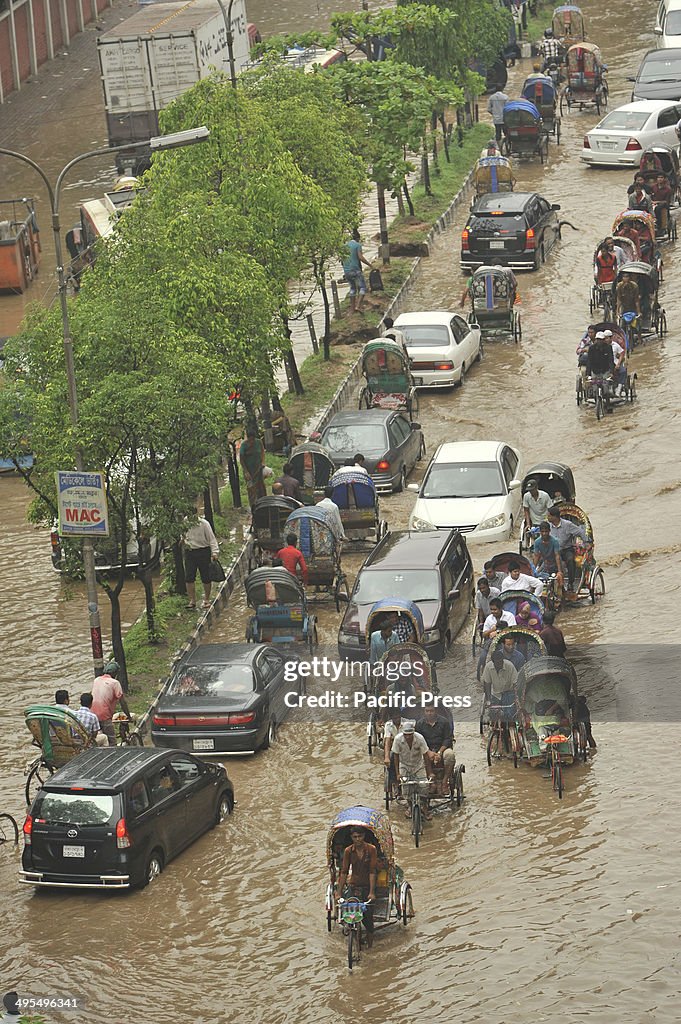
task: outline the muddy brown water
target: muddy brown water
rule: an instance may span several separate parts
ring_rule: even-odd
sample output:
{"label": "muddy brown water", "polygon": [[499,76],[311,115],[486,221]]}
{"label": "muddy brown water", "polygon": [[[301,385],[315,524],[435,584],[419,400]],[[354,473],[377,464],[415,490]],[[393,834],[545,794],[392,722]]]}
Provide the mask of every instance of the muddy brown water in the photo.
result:
{"label": "muddy brown water", "polygon": [[[592,762],[567,771],[565,799],[560,804],[539,772],[499,764],[488,770],[476,726],[466,723],[458,729],[457,758],[466,764],[466,802],[461,812],[438,814],[415,851],[404,819],[394,818],[398,858],[413,886],[417,916],[408,929],[386,932],[350,977],[340,937],[327,935],[323,911],[325,830],[335,811],[356,802],[380,804],[381,766],[368,760],[360,726],[289,720],[269,754],[226,763],[239,799],[234,818],[178,858],[149,892],[127,896],[33,892],[17,885],[18,855],[0,849],[0,882],[4,898],[3,979],[32,994],[82,994],[89,999],[87,1016],[63,1018],[98,1022],[139,1018],[162,1024],[181,1019],[339,1024],[364,1013],[380,1021],[402,1021],[417,1016],[436,1021],[594,1020],[606,1024],[677,1021],[678,923],[681,879],[676,852],[680,808],[676,727],[631,721],[657,681],[642,672],[637,687],[629,679],[593,726],[600,746]],[[609,592],[601,605],[570,610],[560,618],[569,643],[668,644],[672,640],[681,538],[679,445],[678,254],[665,246],[666,278],[662,293],[671,332],[633,356],[639,379],[639,403],[597,423],[593,411],[578,410],[574,401],[574,348],[587,320],[591,250],[622,206],[628,173],[585,170],[577,159],[583,133],[596,116],[574,113],[564,120],[563,142],[545,169],[530,161],[520,165],[519,181],[562,205],[565,218],[577,225],[539,273],[521,276],[523,343],[491,343],[461,391],[422,399],[421,418],[430,452],[443,439],[501,437],[521,448],[527,465],[549,456],[572,465],[580,502],[591,514]],[[88,673],[89,659],[81,596],[69,601],[50,567],[48,538],[24,523],[26,499],[17,480],[0,479],[3,687],[0,806],[22,816],[22,767],[29,752],[22,736],[21,708],[65,681],[76,691]],[[611,68],[612,105],[625,100],[642,51],[652,45],[653,4],[638,2],[603,10],[590,1],[584,12]],[[463,285],[457,262],[460,221],[438,243],[409,301],[410,308],[454,308]],[[251,3],[249,15],[269,29],[316,19],[315,5],[277,5],[278,27],[270,5]],[[241,640],[248,612],[238,594],[209,639]],[[580,658],[580,684],[598,703],[599,651]],[[407,493],[382,503],[391,525],[404,527],[413,498]],[[321,641],[333,644],[339,618],[321,610]],[[470,684],[472,663],[463,659],[453,670],[454,688]],[[355,555],[346,560],[351,574],[362,561]],[[319,5],[322,24],[333,5]]]}

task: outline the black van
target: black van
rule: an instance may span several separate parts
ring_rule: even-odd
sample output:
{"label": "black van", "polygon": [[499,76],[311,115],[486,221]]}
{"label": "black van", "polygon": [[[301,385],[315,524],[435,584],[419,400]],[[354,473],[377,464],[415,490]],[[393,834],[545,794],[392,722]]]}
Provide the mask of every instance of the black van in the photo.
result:
{"label": "black van", "polygon": [[159,875],[167,863],[204,832],[225,820],[234,806],[234,789],[222,765],[208,764],[183,751],[128,747],[110,747],[85,750],[56,772],[39,791],[25,819],[21,882],[38,886],[96,888],[142,888]]}

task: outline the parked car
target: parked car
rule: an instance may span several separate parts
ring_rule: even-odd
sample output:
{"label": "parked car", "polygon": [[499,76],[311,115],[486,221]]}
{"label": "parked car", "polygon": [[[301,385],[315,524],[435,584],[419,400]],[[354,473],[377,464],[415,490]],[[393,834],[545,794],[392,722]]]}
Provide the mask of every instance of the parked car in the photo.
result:
{"label": "parked car", "polygon": [[200,836],[230,815],[234,806],[234,789],[222,765],[210,765],[183,751],[122,746],[106,748],[95,747],[78,754],[47,780],[32,803],[23,827],[24,840],[21,881],[35,886],[115,889],[142,888],[158,876],[168,862]]}
{"label": "parked car", "polygon": [[628,80],[634,82],[631,98],[632,101],[658,99],[672,101],[681,100],[681,47],[675,47],[648,51],[643,58],[636,76],[630,76]]}
{"label": "parked car", "polygon": [[376,547],[360,570],[339,630],[338,647],[341,658],[358,661],[367,659],[369,638],[365,635],[367,619],[373,605],[382,598],[401,598],[414,602],[422,614],[424,625],[422,645],[434,661],[441,660],[466,619],[473,595],[473,566],[464,540],[457,531],[425,534],[397,531],[387,535]]}
{"label": "parked car", "polygon": [[399,314],[394,325],[404,334],[416,385],[422,387],[447,387],[464,383],[466,373],[476,361],[480,360],[482,352],[480,328],[478,324],[470,324],[462,316],[445,311],[417,312]]}
{"label": "parked car", "polygon": [[498,542],[510,538],[521,516],[521,499],[522,464],[520,453],[508,444],[497,441],[442,443],[433,455],[421,485],[412,485],[419,495],[410,517],[410,529],[419,532],[455,529],[466,536],[468,542]]}
{"label": "parked car", "polygon": [[406,415],[400,412],[377,409],[338,412],[323,430],[320,442],[329,454],[337,468],[357,453],[362,453],[365,457],[364,467],[373,479],[378,493],[389,493],[403,490],[408,476],[425,453],[425,444],[420,423],[414,422],[410,423]]}
{"label": "parked car", "polygon": [[677,48],[681,42],[681,0],[661,0],[658,9],[656,23],[654,30],[657,37],[657,47],[662,48]]}
{"label": "parked car", "polygon": [[560,236],[560,223],[556,212],[561,209],[558,204],[552,204],[535,192],[500,192],[482,195],[472,206],[467,224],[462,233],[460,263],[462,268],[469,269],[484,265],[501,265],[516,269],[539,269]]}
{"label": "parked car", "polygon": [[288,712],[285,700],[286,693],[297,686],[286,680],[285,664],[295,660],[269,644],[200,644],[183,659],[160,696],[152,716],[151,738],[155,745],[199,752],[204,756],[253,753],[268,747]]}
{"label": "parked car", "polygon": [[681,117],[681,104],[675,105],[666,100],[644,100],[626,104],[610,112],[591,130],[584,137],[581,159],[589,164],[594,165],[638,167],[643,151],[654,146],[676,147],[678,143],[675,131],[675,125]]}

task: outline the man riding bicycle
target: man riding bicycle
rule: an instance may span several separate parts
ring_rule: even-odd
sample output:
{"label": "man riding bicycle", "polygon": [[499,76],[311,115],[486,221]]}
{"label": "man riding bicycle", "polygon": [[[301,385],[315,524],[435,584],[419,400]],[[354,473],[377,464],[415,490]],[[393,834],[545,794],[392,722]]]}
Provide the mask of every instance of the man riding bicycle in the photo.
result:
{"label": "man riding bicycle", "polygon": [[351,828],[352,845],[345,848],[337,888],[338,895],[343,899],[345,886],[349,876],[348,890],[350,895],[369,905],[364,908],[363,923],[366,930],[368,947],[372,947],[374,930],[373,909],[370,904],[374,898],[377,872],[377,847],[366,842],[364,829],[358,826]]}

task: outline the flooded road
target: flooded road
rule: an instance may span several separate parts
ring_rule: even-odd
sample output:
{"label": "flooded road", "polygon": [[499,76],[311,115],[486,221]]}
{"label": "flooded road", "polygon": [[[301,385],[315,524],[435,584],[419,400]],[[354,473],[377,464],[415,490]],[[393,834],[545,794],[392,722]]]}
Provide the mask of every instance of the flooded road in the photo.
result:
{"label": "flooded road", "polygon": [[[437,814],[416,851],[405,820],[393,815],[399,862],[413,887],[417,916],[408,929],[384,934],[350,977],[339,935],[328,936],[324,920],[324,835],[335,811],[356,802],[380,804],[382,768],[367,758],[360,727],[288,721],[268,755],[226,763],[239,800],[233,819],[189,848],[147,892],[126,897],[33,892],[17,885],[17,856],[0,849],[0,884],[5,895],[5,977],[32,994],[84,994],[89,1002],[86,1024],[130,1017],[166,1024],[185,1017],[196,1021],[341,1024],[362,1014],[379,1021],[425,1018],[439,1022],[502,1024],[523,1020],[593,1020],[601,1024],[666,1024],[678,1020],[678,921],[681,881],[676,850],[681,799],[677,782],[680,747],[675,726],[633,723],[625,708],[644,707],[648,690],[658,682],[642,673],[638,689],[599,704],[600,648],[579,658],[580,687],[591,697],[598,751],[591,762],[566,772],[566,795],[560,804],[540,772],[499,764],[488,770],[476,726],[466,723],[457,730],[457,759],[466,764],[466,802],[459,814]],[[523,161],[518,170],[519,188],[540,190],[580,232],[565,229],[563,242],[540,272],[521,276],[522,344],[491,342],[461,391],[422,398],[420,415],[430,453],[441,440],[501,438],[520,448],[526,465],[549,458],[567,462],[575,472],[578,500],[591,516],[608,590],[602,604],[568,610],[559,619],[569,644],[668,644],[677,635],[668,623],[678,595],[678,554],[681,550],[679,376],[679,247],[665,246],[666,281],[661,292],[671,331],[663,342],[653,341],[632,356],[638,377],[639,402],[597,422],[593,410],[578,409],[574,400],[575,347],[588,319],[591,254],[624,204],[628,172],[588,171],[577,160],[583,134],[596,116],[573,113],[564,119],[562,147],[552,146],[549,166]],[[0,806],[20,815],[23,757],[10,738],[21,729],[21,706],[85,668],[73,655],[85,625],[78,606],[63,603],[49,564],[48,542],[20,523],[21,485],[0,479],[3,524],[7,500],[13,529],[2,564],[3,637],[17,637],[6,657]],[[637,2],[606,12],[591,1],[583,8],[610,68],[611,107],[627,99],[640,54],[652,45],[653,5]],[[440,239],[410,299],[410,308],[455,308],[463,285],[458,264],[460,222]],[[209,639],[242,639],[247,613],[238,594]],[[407,493],[381,503],[391,527],[404,527],[413,498]],[[322,642],[334,642],[339,617],[321,612]],[[451,675],[470,681],[472,665],[466,654]],[[27,574],[4,568],[22,552]],[[303,15],[291,4],[285,5],[291,20]],[[253,0],[248,15],[261,21]]]}

